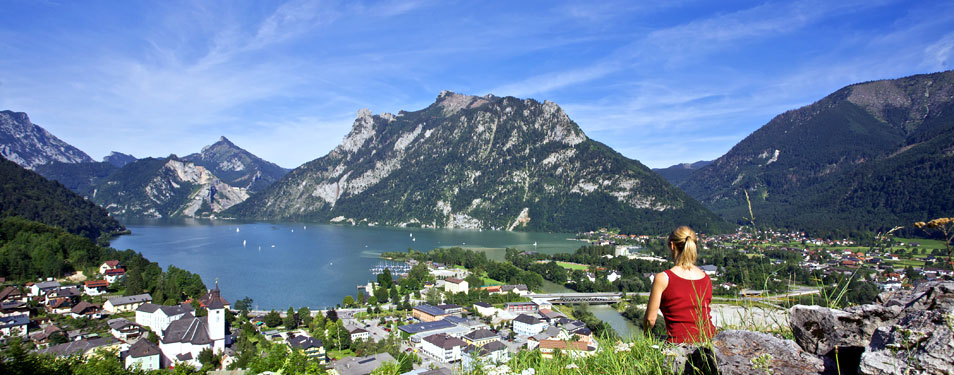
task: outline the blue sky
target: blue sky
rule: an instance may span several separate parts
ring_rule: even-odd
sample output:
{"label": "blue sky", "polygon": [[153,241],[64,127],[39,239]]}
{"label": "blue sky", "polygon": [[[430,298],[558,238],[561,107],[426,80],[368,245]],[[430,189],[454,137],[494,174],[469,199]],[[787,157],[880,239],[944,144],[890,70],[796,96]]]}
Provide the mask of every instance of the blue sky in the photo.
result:
{"label": "blue sky", "polygon": [[327,154],[348,133],[358,110],[366,107],[377,113],[421,109],[432,103],[441,90],[478,95],[506,95],[558,102],[589,136],[651,167],[716,158],[779,113],[806,105],[850,83],[954,69],[954,3],[939,1],[713,1],[613,2],[435,1],[335,2],[329,1],[249,2],[227,1],[6,1],[0,3],[0,109],[28,112],[33,121],[98,159],[113,149],[140,157],[193,153],[223,135],[251,152],[289,168]]}

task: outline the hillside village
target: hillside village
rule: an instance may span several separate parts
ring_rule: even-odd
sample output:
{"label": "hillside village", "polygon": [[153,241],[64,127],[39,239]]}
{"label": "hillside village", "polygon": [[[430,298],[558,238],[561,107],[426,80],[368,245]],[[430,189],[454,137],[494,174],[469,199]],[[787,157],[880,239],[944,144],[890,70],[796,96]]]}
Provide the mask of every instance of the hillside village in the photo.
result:
{"label": "hillside village", "polygon": [[[927,249],[922,243],[930,240],[885,239],[885,243],[873,243],[863,246],[851,239],[826,239],[809,237],[803,232],[784,232],[775,230],[753,231],[749,228],[741,227],[732,233],[713,235],[699,234],[703,252],[714,252],[720,250],[735,252],[751,257],[767,257],[771,265],[779,266],[789,262],[800,269],[811,271],[819,280],[831,276],[852,277],[871,282],[881,291],[895,291],[919,281],[932,281],[954,277],[954,273],[942,245]],[[664,237],[620,234],[603,229],[578,234],[577,238],[595,245],[616,247],[615,254],[606,257],[625,255],[631,259],[644,259],[664,261],[665,254],[646,254],[645,247],[652,241],[663,241]],[[726,271],[725,267],[704,263],[701,268],[713,278],[716,293],[730,291],[734,294],[760,295],[767,291],[747,289],[733,283],[719,280],[719,274]],[[594,281],[593,273],[587,273],[587,277]],[[615,272],[609,269],[608,279]],[[706,259],[706,253],[701,253],[702,259]]]}
{"label": "hillside village", "polygon": [[[315,330],[303,323],[316,317],[335,316],[346,331],[352,348],[368,343],[398,341],[401,353],[413,356],[412,374],[449,374],[453,371],[473,369],[481,364],[503,364],[523,349],[539,349],[546,358],[557,352],[574,356],[590,356],[600,348],[595,336],[584,323],[558,311],[545,300],[529,300],[530,291],[524,284],[471,288],[465,280],[446,275],[465,275],[466,271],[448,269],[440,264],[426,263],[430,279],[419,292],[421,296],[468,294],[495,296],[490,301],[512,300],[516,302],[492,303],[478,301],[465,307],[451,303],[429,304],[423,299],[409,311],[396,309],[397,304],[383,304],[373,307],[308,312],[309,318],[291,315],[301,325],[291,329],[286,323],[290,316],[285,314],[279,323],[269,322],[266,314],[234,310],[217,285],[201,298],[176,305],[158,305],[149,294],[124,296],[113,293],[123,280],[124,269],[118,261],[106,261],[99,268],[100,279],[76,283],[66,280],[48,280],[4,287],[0,295],[2,305],[0,334],[4,343],[17,338],[33,345],[37,353],[66,357],[79,355],[85,357],[99,353],[116,353],[126,367],[147,370],[173,368],[184,365],[207,368],[209,360],[214,360],[213,368],[228,368],[237,358],[235,341],[243,335],[260,335],[270,342],[283,344],[326,368],[331,374],[346,375],[368,374],[383,363],[397,361],[389,352],[366,353],[362,356],[330,355],[323,340],[312,337]],[[250,325],[255,331],[245,331]]]}

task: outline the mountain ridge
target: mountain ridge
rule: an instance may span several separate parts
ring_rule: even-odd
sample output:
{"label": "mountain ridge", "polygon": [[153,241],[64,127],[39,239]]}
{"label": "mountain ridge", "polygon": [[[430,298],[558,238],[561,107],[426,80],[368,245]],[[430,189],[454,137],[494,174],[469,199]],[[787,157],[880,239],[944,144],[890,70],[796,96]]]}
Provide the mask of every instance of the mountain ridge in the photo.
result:
{"label": "mountain ridge", "polygon": [[873,81],[849,85],[809,105],[782,113],[744,139],[712,164],[693,173],[680,187],[728,220],[742,223],[748,214],[743,190],[748,191],[756,218],[766,225],[804,229],[828,233],[834,228],[850,231],[877,230],[954,212],[954,201],[940,193],[951,192],[951,176],[954,172],[950,153],[944,151],[954,139],[954,70],[888,80]]}
{"label": "mountain ridge", "polygon": [[200,152],[184,156],[182,160],[192,162],[207,169],[232,186],[243,187],[250,192],[256,192],[266,187],[281,178],[288,170],[258,157],[233,143],[224,136],[220,136],[217,142],[202,148]]}
{"label": "mountain ridge", "polygon": [[23,112],[15,112],[3,109],[0,113],[0,154],[5,158],[31,170],[36,168],[36,166],[56,161],[69,163],[88,162],[95,162],[92,158],[82,151],[61,140],[45,129],[31,122],[28,115]]}
{"label": "mountain ridge", "polygon": [[638,162],[627,158],[600,143],[589,139],[554,102],[492,96],[472,96],[442,91],[433,104],[419,111],[374,115],[367,108],[359,111],[353,126],[340,145],[326,155],[302,165],[265,190],[229,210],[223,215],[269,219],[300,219],[375,225],[418,226],[449,228],[570,231],[605,226],[661,231],[681,221],[718,227],[722,222],[685,194]]}

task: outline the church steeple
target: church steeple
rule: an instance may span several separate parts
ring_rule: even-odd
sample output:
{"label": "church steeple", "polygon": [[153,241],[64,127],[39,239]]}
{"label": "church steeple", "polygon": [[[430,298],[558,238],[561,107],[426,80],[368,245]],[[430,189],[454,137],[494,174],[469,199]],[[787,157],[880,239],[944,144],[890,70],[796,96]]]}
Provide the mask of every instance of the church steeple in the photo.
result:
{"label": "church steeple", "polygon": [[216,278],[215,288],[210,291],[207,305],[208,317],[209,336],[213,341],[214,351],[225,350],[226,327],[225,316],[224,316],[226,308],[224,300],[221,298],[217,280]]}

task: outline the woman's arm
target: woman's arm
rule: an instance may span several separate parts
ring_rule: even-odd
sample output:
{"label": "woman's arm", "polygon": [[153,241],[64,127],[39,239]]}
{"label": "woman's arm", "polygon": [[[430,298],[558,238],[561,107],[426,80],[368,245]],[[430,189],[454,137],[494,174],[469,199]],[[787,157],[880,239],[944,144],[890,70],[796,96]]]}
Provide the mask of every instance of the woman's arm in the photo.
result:
{"label": "woman's arm", "polygon": [[661,295],[668,285],[668,275],[664,272],[659,272],[654,278],[654,279],[645,314],[644,323],[644,329],[647,334],[651,331],[656,321],[659,308],[661,301]]}

